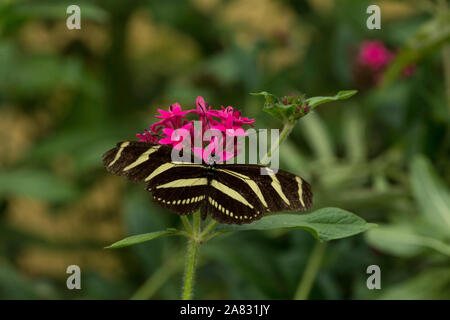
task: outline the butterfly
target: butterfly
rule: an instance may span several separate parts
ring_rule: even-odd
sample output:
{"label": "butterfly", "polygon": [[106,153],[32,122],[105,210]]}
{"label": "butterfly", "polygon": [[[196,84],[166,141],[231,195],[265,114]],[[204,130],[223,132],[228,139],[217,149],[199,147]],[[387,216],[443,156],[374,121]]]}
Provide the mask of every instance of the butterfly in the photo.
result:
{"label": "butterfly", "polygon": [[[162,207],[181,215],[188,215],[200,210],[203,220],[209,214],[212,218],[221,223],[228,224],[245,224],[258,220],[266,213],[272,213],[282,211],[304,211],[312,206],[312,193],[310,185],[300,177],[282,170],[274,170],[268,167],[254,164],[218,164],[214,162],[206,163],[202,160],[189,162],[173,161],[171,157],[172,150],[169,146],[139,141],[125,141],[118,143],[116,147],[103,154],[103,162],[109,172],[123,176],[135,183],[142,181],[146,182],[146,189],[153,194],[153,201]],[[266,170],[266,174],[261,174],[262,170]]]}

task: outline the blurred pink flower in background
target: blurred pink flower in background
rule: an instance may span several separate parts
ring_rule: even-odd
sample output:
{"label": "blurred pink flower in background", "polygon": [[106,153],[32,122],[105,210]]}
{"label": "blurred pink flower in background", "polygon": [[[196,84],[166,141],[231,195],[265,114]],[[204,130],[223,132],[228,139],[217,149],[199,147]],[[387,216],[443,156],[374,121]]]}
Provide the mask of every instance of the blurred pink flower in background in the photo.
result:
{"label": "blurred pink flower in background", "polygon": [[360,46],[358,55],[357,60],[357,64],[368,67],[375,71],[382,70],[393,60],[394,54],[388,49],[386,47],[383,42],[379,41],[363,41]]}
{"label": "blurred pink flower in background", "polygon": [[[381,81],[383,74],[388,68],[395,58],[395,52],[390,50],[381,40],[367,40],[360,43],[357,53],[352,66],[353,77],[356,84],[361,88],[366,88],[378,85]],[[416,72],[416,65],[408,65],[402,72],[402,77],[410,77]]]}
{"label": "blurred pink flower in background", "polygon": [[[237,137],[246,135],[246,132],[242,126],[247,125],[253,126],[255,120],[240,116],[241,112],[229,106],[220,110],[215,110],[204,101],[203,97],[198,96],[196,100],[196,108],[184,112],[178,102],[169,106],[168,110],[158,109],[159,115],[155,116],[159,121],[151,125],[150,131],[146,130],[142,133],[136,134],[140,141],[170,145],[176,149],[181,150],[183,141],[187,133],[190,134],[192,150],[196,156],[200,157],[208,163],[210,154],[215,154],[216,158],[216,162],[222,162],[234,157],[241,151],[238,148]],[[203,137],[204,131],[212,129],[219,133],[221,137],[213,137],[207,142]],[[195,114],[199,119],[190,120],[186,119],[187,114]],[[195,147],[194,139],[200,139],[201,148]],[[195,120],[200,121],[201,125],[201,130],[194,125]],[[174,132],[177,129],[184,129],[178,137]],[[222,144],[222,152],[217,153],[220,141]],[[232,143],[232,153],[226,145]]]}

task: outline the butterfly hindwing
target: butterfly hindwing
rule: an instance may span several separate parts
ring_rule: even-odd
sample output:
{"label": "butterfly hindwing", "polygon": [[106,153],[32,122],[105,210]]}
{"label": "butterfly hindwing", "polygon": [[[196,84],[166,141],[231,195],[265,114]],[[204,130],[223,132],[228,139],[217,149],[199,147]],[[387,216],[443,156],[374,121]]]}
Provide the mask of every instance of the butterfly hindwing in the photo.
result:
{"label": "butterfly hindwing", "polygon": [[181,215],[186,215],[198,211],[205,201],[205,195],[206,185],[202,180],[207,178],[192,178],[190,179],[180,179],[173,181],[183,181],[184,186],[167,186],[168,184],[155,187],[152,192],[153,196],[153,201],[161,206]]}
{"label": "butterfly hindwing", "polygon": [[147,190],[152,192],[154,202],[172,211],[181,215],[190,214],[200,209],[205,200],[205,195],[207,188],[208,181],[206,175],[206,168],[202,165],[186,163],[180,163],[166,162],[157,168],[146,178],[147,182]]}
{"label": "butterfly hindwing", "polygon": [[254,191],[248,184],[244,183],[234,175],[223,172],[216,169],[207,191],[207,204],[208,211],[214,219],[222,223],[233,224],[240,224],[252,222],[261,218],[265,210],[263,203],[259,200]]}

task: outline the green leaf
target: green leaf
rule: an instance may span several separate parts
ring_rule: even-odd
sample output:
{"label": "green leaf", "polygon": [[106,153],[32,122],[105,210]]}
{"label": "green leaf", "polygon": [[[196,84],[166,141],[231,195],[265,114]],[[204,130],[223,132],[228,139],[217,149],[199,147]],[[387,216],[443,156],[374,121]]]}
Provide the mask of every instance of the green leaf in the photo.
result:
{"label": "green leaf", "polygon": [[277,119],[284,120],[288,117],[284,114],[286,113],[292,113],[292,106],[290,110],[289,107],[284,105],[278,97],[272,94],[265,91],[261,91],[263,92],[255,93],[250,93],[251,95],[260,96],[264,96],[266,102],[265,102],[263,110],[274,117],[279,118]]}
{"label": "green leaf", "polygon": [[175,229],[169,229],[165,231],[159,231],[148,233],[131,236],[114,243],[111,245],[104,248],[111,249],[120,248],[134,245],[142,243],[148,241],[156,239],[162,237],[177,235],[181,235],[181,232]]}
{"label": "green leaf", "polygon": [[450,245],[447,244],[437,239],[420,235],[416,233],[413,229],[405,225],[388,225],[384,226],[379,226],[379,228],[373,229],[366,233],[366,240],[373,246],[384,252],[386,252],[396,256],[407,257],[412,257],[421,253],[426,249],[431,249],[448,256],[450,256]]}
{"label": "green leaf", "polygon": [[259,96],[264,96],[266,100],[267,103],[274,104],[280,101],[280,99],[276,96],[272,94],[265,91],[261,91],[263,92],[255,93],[250,93],[250,95]]}
{"label": "green leaf", "polygon": [[410,177],[413,193],[422,211],[423,216],[438,230],[444,235],[450,235],[450,195],[448,190],[444,184],[438,178],[429,160],[423,156],[416,156],[413,160],[410,166],[411,168],[411,177]]}
{"label": "green leaf", "polygon": [[359,91],[355,90],[346,90],[344,91],[340,91],[334,96],[321,96],[308,98],[306,101],[308,104],[312,109],[321,104],[323,104],[329,102],[348,99],[354,95]]}
{"label": "green leaf", "polygon": [[229,231],[260,230],[269,230],[283,228],[294,228],[303,229],[309,232],[316,238],[321,241],[326,241],[348,237],[365,231],[374,226],[374,224],[368,223],[363,219],[352,213],[342,209],[329,207],[331,208],[323,208],[308,214],[277,214],[265,216],[260,220],[247,225],[237,226],[229,226],[221,225],[217,227],[218,230]]}

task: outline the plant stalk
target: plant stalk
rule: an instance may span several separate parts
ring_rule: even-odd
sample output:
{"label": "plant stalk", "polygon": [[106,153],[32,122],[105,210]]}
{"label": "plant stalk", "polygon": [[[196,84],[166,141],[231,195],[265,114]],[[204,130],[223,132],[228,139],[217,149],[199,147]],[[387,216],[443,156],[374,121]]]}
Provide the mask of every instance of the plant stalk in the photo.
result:
{"label": "plant stalk", "polygon": [[200,235],[200,238],[203,240],[214,228],[217,224],[217,221],[213,220],[208,226],[206,226]]}
{"label": "plant stalk", "polygon": [[182,296],[182,300],[191,300],[193,296],[193,289],[195,273],[201,239],[200,235],[201,231],[200,213],[196,211],[193,215],[193,220],[191,232],[193,238],[188,241],[188,246],[185,260],[184,281]]}
{"label": "plant stalk", "polygon": [[273,145],[272,145],[270,150],[264,157],[260,162],[260,164],[265,165],[269,162],[271,158],[273,153],[279,148],[281,144],[289,135],[294,127],[296,123],[296,122],[293,123],[287,122],[284,125],[279,138],[277,142]]}
{"label": "plant stalk", "polygon": [[184,226],[186,230],[189,234],[192,234],[193,232],[191,224],[186,216],[181,216],[181,219]]}
{"label": "plant stalk", "polygon": [[326,243],[319,242],[317,241],[309,258],[304,272],[300,283],[295,294],[294,299],[297,300],[306,300],[308,297],[313,285],[320,267],[324,254]]}
{"label": "plant stalk", "polygon": [[193,224],[192,222],[193,228],[193,235],[199,235],[201,230],[201,225],[200,212],[195,212],[193,215]]}
{"label": "plant stalk", "polygon": [[172,276],[179,271],[183,267],[179,261],[180,256],[181,255],[177,254],[168,260],[157,269],[146,281],[133,295],[130,299],[133,300],[146,300],[150,299],[165,282]]}
{"label": "plant stalk", "polygon": [[195,271],[200,243],[196,240],[189,240],[187,252],[186,257],[185,271],[184,276],[184,283],[182,297],[183,300],[191,300],[193,295],[193,290]]}

